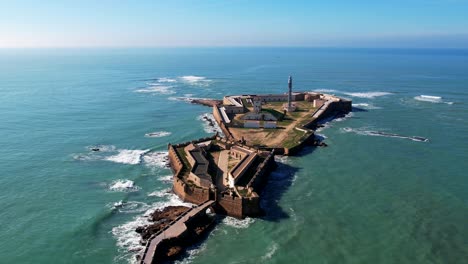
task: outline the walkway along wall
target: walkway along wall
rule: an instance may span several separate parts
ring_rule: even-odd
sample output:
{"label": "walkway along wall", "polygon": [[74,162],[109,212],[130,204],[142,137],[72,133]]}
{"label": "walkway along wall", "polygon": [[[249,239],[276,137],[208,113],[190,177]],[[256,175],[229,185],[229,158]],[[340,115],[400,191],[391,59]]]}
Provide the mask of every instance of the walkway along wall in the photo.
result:
{"label": "walkway along wall", "polygon": [[233,137],[229,130],[224,123],[219,109],[218,106],[213,106],[213,115],[215,119],[220,127],[225,136],[229,139],[233,139]]}

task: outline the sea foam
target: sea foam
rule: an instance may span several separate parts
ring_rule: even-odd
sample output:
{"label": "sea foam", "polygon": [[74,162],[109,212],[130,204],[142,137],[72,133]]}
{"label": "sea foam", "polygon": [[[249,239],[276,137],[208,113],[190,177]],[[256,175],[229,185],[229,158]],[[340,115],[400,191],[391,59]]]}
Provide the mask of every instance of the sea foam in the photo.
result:
{"label": "sea foam", "polygon": [[414,99],[418,101],[434,103],[440,103],[453,104],[453,102],[446,102],[442,100],[442,97],[438,96],[425,95],[421,95],[419,96],[415,96]]}
{"label": "sea foam", "polygon": [[135,258],[136,254],[141,254],[145,247],[140,244],[141,235],[134,231],[137,227],[147,225],[151,223],[148,219],[149,215],[156,210],[160,210],[166,207],[171,206],[181,206],[192,207],[193,204],[183,202],[183,201],[174,194],[171,194],[166,201],[159,202],[153,203],[155,204],[144,206],[148,208],[143,215],[136,216],[133,220],[113,228],[112,231],[113,236],[117,239],[117,245],[124,253],[118,256],[117,255],[117,259],[127,259],[131,261],[131,263],[136,263]]}
{"label": "sea foam", "polygon": [[124,180],[120,179],[113,182],[109,185],[109,190],[114,191],[119,191],[128,192],[135,191],[139,190],[139,187],[134,185],[134,182],[130,180]]}
{"label": "sea foam", "polygon": [[378,107],[372,104],[368,103],[353,103],[352,106],[355,107],[367,109],[371,110],[372,109],[381,109],[381,107]]}
{"label": "sea foam", "polygon": [[176,92],[173,90],[173,86],[168,85],[164,85],[157,83],[150,83],[149,82],[148,87],[140,89],[135,90],[135,92],[142,93],[150,93],[169,94],[173,94]]}
{"label": "sea foam", "polygon": [[340,129],[344,132],[351,133],[349,132],[354,133],[359,135],[374,136],[387,137],[392,138],[396,138],[407,139],[418,142],[427,142],[430,140],[428,139],[423,137],[417,136],[408,136],[397,134],[380,131],[361,129],[355,129],[347,127]]}
{"label": "sea foam", "polygon": [[167,167],[169,165],[169,161],[168,152],[166,151],[160,151],[158,152],[150,152],[146,153],[143,157],[143,160],[146,166],[152,167],[163,168]]}
{"label": "sea foam", "polygon": [[231,227],[244,229],[249,227],[251,224],[255,222],[255,219],[248,217],[247,217],[244,219],[235,219],[237,218],[226,216],[222,221],[222,223],[226,225]]}
{"label": "sea foam", "polygon": [[141,162],[141,158],[144,154],[148,152],[150,150],[136,150],[120,149],[122,150],[118,150],[118,154],[110,156],[105,158],[105,160],[114,162],[118,163],[136,165],[134,164],[138,164]]}
{"label": "sea foam", "polygon": [[187,76],[183,76],[179,77],[180,80],[185,83],[190,85],[197,86],[207,86],[213,81],[206,78],[207,77],[189,75]]}
{"label": "sea foam", "polygon": [[372,98],[379,97],[389,95],[393,94],[392,93],[386,92],[352,92],[354,93],[348,92],[343,93],[345,94],[354,97],[365,98],[374,99]]}
{"label": "sea foam", "polygon": [[211,113],[206,113],[197,117],[197,120],[203,121],[203,127],[205,132],[211,134],[218,132],[219,134],[224,135],[221,129],[217,123],[214,117]]}
{"label": "sea foam", "polygon": [[155,132],[147,133],[146,132],[145,137],[151,137],[156,138],[163,137],[171,135],[171,132],[163,131],[157,131]]}

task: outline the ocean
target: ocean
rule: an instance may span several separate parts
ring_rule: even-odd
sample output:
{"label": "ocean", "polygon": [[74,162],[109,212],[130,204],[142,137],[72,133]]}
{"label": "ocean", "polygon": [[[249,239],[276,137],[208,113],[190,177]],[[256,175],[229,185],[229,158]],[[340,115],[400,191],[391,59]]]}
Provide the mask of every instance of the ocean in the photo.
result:
{"label": "ocean", "polygon": [[[321,263],[467,263],[468,254],[468,50],[458,50],[279,48],[156,48],[149,49],[0,49],[0,185],[3,189],[0,193],[0,263],[132,263],[141,246],[135,228],[146,223],[145,215],[155,209],[184,203],[170,192],[172,174],[167,165],[167,145],[207,136],[217,131],[202,118],[210,116],[211,108],[188,103],[189,98],[221,98],[226,94],[279,93],[287,91],[287,77],[293,75],[295,91],[317,90],[353,99],[353,113],[326,123],[318,132],[329,146],[322,148],[306,148],[296,157],[277,157],[279,168],[271,174],[262,204],[267,213],[263,218],[224,218],[203,242],[193,246],[179,263]],[[125,206],[114,207],[122,200]]]}

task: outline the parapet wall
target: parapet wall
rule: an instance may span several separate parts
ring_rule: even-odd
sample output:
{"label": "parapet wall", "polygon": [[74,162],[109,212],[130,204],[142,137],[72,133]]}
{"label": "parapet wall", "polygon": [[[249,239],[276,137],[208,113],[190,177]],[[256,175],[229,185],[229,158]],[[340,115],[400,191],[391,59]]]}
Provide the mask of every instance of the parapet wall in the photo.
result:
{"label": "parapet wall", "polygon": [[173,190],[175,194],[179,196],[180,199],[187,202],[198,204],[202,203],[210,199],[215,194],[211,194],[210,190],[208,189],[199,188],[194,186],[190,186],[181,179],[185,175],[181,175],[184,165],[175,148],[184,147],[191,143],[196,144],[198,143],[216,139],[218,135],[213,135],[215,136],[203,138],[196,140],[179,144],[173,145],[169,144],[168,146],[170,166],[174,172],[173,181]]}
{"label": "parapet wall", "polygon": [[224,122],[223,121],[219,108],[217,106],[213,106],[213,115],[216,121],[220,127],[225,136],[229,139],[233,138],[233,137],[229,130],[226,126]]}
{"label": "parapet wall", "polygon": [[270,153],[260,165],[258,166],[256,171],[254,175],[249,182],[246,187],[248,188],[252,188],[252,191],[259,192],[263,186],[265,182],[265,177],[264,177],[268,172],[269,169],[275,165],[274,158],[274,151],[271,151]]}
{"label": "parapet wall", "polygon": [[175,194],[179,196],[179,198],[185,202],[188,202],[196,204],[200,204],[210,199],[210,190],[208,189],[204,189],[188,185],[180,179],[174,176],[173,181],[173,190]]}
{"label": "parapet wall", "polygon": [[238,218],[242,218],[244,217],[242,207],[243,209],[242,202],[243,199],[239,197],[235,197],[227,195],[223,195],[225,196],[218,197],[217,203],[215,207],[216,212],[222,214]]}

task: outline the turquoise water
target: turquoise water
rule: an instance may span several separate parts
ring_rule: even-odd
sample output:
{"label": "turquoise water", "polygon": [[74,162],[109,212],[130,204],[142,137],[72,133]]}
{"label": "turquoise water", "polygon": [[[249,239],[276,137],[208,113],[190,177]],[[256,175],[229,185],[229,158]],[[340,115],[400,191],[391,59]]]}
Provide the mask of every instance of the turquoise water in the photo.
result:
{"label": "turquoise water", "polygon": [[[352,99],[356,110],[347,117],[333,121],[318,133],[326,137],[327,148],[305,149],[299,157],[279,158],[280,166],[272,175],[263,204],[268,215],[261,219],[224,219],[201,245],[193,247],[183,262],[200,263],[280,263],[465,263],[468,258],[468,164],[468,50],[367,50],[260,48],[230,49],[0,50],[0,186],[4,187],[0,195],[0,263],[128,263],[140,248],[134,227],[145,223],[144,215],[148,210],[182,202],[168,192],[171,172],[166,166],[166,143],[184,141],[205,136],[213,132],[200,117],[211,112],[209,108],[187,103],[184,99],[191,97],[221,98],[224,94],[281,92],[285,90],[288,75],[293,74],[296,90],[322,90]],[[427,142],[412,141],[411,136],[428,138]],[[115,209],[113,205],[120,201],[127,201],[121,209]],[[101,148],[101,152],[92,152],[93,147]]]}

